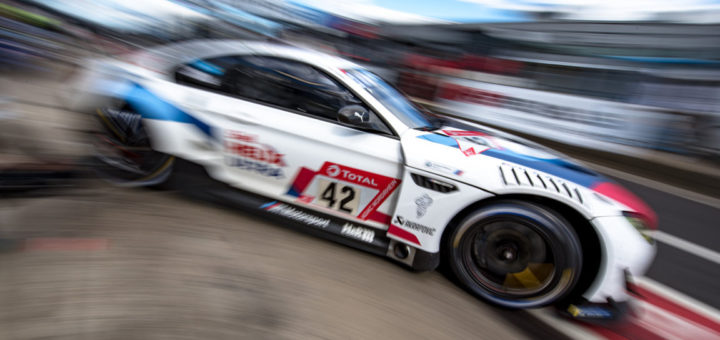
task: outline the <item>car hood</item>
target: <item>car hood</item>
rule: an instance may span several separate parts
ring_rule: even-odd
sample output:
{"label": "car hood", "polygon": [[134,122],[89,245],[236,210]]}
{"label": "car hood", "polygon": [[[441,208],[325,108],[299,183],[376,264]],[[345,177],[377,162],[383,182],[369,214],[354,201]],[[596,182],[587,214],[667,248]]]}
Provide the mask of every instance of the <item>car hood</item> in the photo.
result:
{"label": "car hood", "polygon": [[462,123],[451,123],[434,130],[409,130],[401,137],[407,166],[428,171],[492,191],[492,189],[502,184],[499,167],[504,164],[535,170],[586,187],[591,188],[599,182],[608,182],[602,176],[559,153],[535,143],[516,136],[478,125],[470,125]]}
{"label": "car hood", "polygon": [[[599,194],[615,202],[620,210],[636,212],[644,217],[646,223],[655,229],[657,225],[657,218],[654,212],[641,200],[619,185],[562,154],[522,138],[477,124],[450,121],[440,128],[429,130],[412,129],[405,132],[401,138],[406,165],[411,168],[419,169],[468,184],[493,193],[511,193],[520,190],[517,185],[510,185],[504,176],[514,176],[514,182],[519,183],[527,181],[536,174],[548,176],[561,183],[574,184]],[[526,180],[520,176],[528,176]]]}

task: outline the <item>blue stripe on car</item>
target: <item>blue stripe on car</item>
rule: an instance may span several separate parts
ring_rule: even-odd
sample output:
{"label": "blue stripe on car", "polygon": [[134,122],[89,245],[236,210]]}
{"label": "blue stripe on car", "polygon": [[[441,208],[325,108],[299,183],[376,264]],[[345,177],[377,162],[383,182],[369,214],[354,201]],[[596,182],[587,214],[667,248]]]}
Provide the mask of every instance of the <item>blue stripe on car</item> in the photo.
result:
{"label": "blue stripe on car", "polygon": [[456,141],[452,137],[436,134],[428,134],[424,135],[418,136],[418,138],[427,140],[435,143],[444,145],[457,148],[459,149],[459,146]]}
{"label": "blue stripe on car", "polygon": [[149,119],[172,121],[191,124],[195,126],[209,137],[212,137],[212,127],[178,108],[150,92],[138,84],[134,84],[125,95],[125,101],[138,113],[144,118]]}
{"label": "blue stripe on car", "polygon": [[221,76],[225,73],[225,71],[219,67],[215,65],[205,61],[201,60],[198,60],[193,62],[189,64],[197,69],[214,75]]}
{"label": "blue stripe on car", "polygon": [[[596,183],[602,181],[606,181],[603,177],[577,165],[560,158],[549,159],[539,158],[517,153],[507,149],[495,149],[491,148],[481,153],[483,155],[511,162],[544,172],[575,183],[582,186],[590,188]],[[455,148],[459,150],[460,148],[454,138],[438,134],[425,134],[417,137],[431,142]]]}

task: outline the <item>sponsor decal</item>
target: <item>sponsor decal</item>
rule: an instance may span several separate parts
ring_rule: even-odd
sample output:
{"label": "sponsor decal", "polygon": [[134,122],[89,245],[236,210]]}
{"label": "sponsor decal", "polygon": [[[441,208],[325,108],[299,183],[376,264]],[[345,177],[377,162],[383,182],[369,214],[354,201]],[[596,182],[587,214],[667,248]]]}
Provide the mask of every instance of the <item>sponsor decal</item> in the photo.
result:
{"label": "sponsor decal", "polygon": [[417,198],[416,197],[415,203],[417,207],[417,218],[422,218],[426,213],[429,206],[433,204],[433,199],[426,193],[421,196]]}
{"label": "sponsor decal", "polygon": [[230,166],[239,168],[277,179],[284,178],[284,174],[283,169],[286,165],[283,158],[284,155],[277,152],[272,146],[265,144],[259,142],[257,136],[237,131],[228,131],[225,135],[225,163]]}
{"label": "sponsor decal", "polygon": [[409,229],[415,230],[428,235],[433,236],[436,229],[414,222],[407,220],[403,217],[397,214],[393,223],[399,226]]}
{"label": "sponsor decal", "polygon": [[486,136],[487,134],[477,131],[456,130],[442,130],[446,135],[451,136]]}
{"label": "sponsor decal", "polygon": [[381,204],[398,185],[400,181],[396,179],[393,179],[371,202],[362,212],[359,217],[363,219],[367,219],[368,215],[376,210]]}
{"label": "sponsor decal", "polygon": [[385,224],[389,223],[391,217],[377,210],[399,185],[401,180],[331,162],[325,162],[317,172],[306,168],[300,169],[286,194],[292,196],[297,197],[300,202],[312,204],[355,216],[363,220],[371,220]]}
{"label": "sponsor decal", "polygon": [[413,234],[392,224],[391,224],[388,229],[388,235],[396,237],[404,240],[410,243],[421,245],[416,235]]}
{"label": "sponsor decal", "polygon": [[500,148],[494,141],[494,138],[483,132],[476,131],[454,130],[442,130],[443,133],[455,139],[458,147],[464,155],[469,157],[475,155],[481,154],[491,148]]}
{"label": "sponsor decal", "polygon": [[318,202],[324,202],[323,204],[328,208],[351,214],[352,215],[356,215],[358,210],[360,199],[360,191],[355,187],[351,185],[343,185],[338,182],[325,180],[319,180],[318,198]]}
{"label": "sponsor decal", "polygon": [[612,313],[606,308],[599,306],[578,306],[571,304],[567,310],[573,317],[578,318],[608,319],[613,317]]}
{"label": "sponsor decal", "polygon": [[321,172],[332,178],[337,178],[346,181],[361,185],[377,188],[378,186],[375,180],[379,175],[357,169],[342,166],[337,164],[326,162],[321,170]]}
{"label": "sponsor decal", "polygon": [[437,133],[418,136],[418,138],[427,140],[436,143],[441,144],[459,149],[464,155],[468,157],[481,154],[491,149],[503,149],[495,141],[495,137],[489,135],[483,132],[459,130],[442,130],[443,134]]}
{"label": "sponsor decal", "polygon": [[375,234],[373,230],[359,226],[354,225],[350,223],[345,223],[341,230],[341,234],[347,236],[369,243],[372,243],[374,240]]}
{"label": "sponsor decal", "polygon": [[315,198],[314,196],[301,195],[298,199],[300,201],[304,203],[308,203],[312,202]]}
{"label": "sponsor decal", "polygon": [[540,149],[523,144],[519,142],[504,138],[490,135],[486,132],[458,130],[441,130],[446,135],[454,139],[459,149],[468,156],[479,154],[492,149],[492,152],[502,152],[508,154],[513,154],[536,160],[556,160],[557,156]]}
{"label": "sponsor decal", "polygon": [[329,219],[316,216],[302,211],[285,204],[274,201],[263,205],[260,208],[272,213],[315,227],[326,228],[330,223]]}
{"label": "sponsor decal", "polygon": [[[592,188],[600,183],[606,181],[603,177],[576,164],[566,159],[561,158],[546,151],[521,143],[521,142],[499,137],[488,137],[473,136],[461,138],[472,138],[476,143],[480,138],[484,138],[491,147],[483,152],[482,155],[514,163],[547,173],[572,182],[585,187]],[[416,137],[430,142],[461,150],[466,150],[458,140],[459,138],[437,133],[430,133]]]}
{"label": "sponsor decal", "polygon": [[425,162],[426,167],[430,168],[430,169],[449,174],[460,176],[464,173],[464,171],[442,164],[434,162],[426,161],[428,162]]}

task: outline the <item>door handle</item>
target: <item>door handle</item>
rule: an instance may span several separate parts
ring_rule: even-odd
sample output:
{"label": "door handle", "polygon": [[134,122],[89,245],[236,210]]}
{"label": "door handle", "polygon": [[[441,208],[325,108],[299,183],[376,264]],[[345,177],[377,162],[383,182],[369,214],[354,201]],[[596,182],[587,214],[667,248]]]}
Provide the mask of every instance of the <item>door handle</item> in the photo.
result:
{"label": "door handle", "polygon": [[192,111],[211,116],[220,116],[234,122],[244,124],[251,125],[255,125],[260,124],[248,114],[243,112],[226,112],[219,110],[214,110],[206,108],[194,107],[196,108],[192,108]]}
{"label": "door handle", "polygon": [[252,116],[246,113],[242,112],[230,112],[226,114],[223,114],[224,117],[232,121],[244,124],[255,125],[259,124],[258,123]]}

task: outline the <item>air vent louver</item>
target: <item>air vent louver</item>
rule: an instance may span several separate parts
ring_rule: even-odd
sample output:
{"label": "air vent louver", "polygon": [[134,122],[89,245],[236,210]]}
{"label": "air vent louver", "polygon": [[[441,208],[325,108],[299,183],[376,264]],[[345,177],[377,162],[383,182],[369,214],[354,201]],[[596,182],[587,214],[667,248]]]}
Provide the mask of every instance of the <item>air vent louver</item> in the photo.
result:
{"label": "air vent louver", "polygon": [[416,174],[411,174],[412,179],[418,186],[435,191],[443,193],[447,193],[458,190],[456,186],[452,184],[435,179]]}
{"label": "air vent louver", "polygon": [[535,187],[570,198],[584,205],[584,201],[579,190],[576,185],[570,182],[565,182],[558,178],[542,174],[520,167],[508,164],[504,164],[499,167],[501,177],[506,185],[511,186],[518,186]]}

